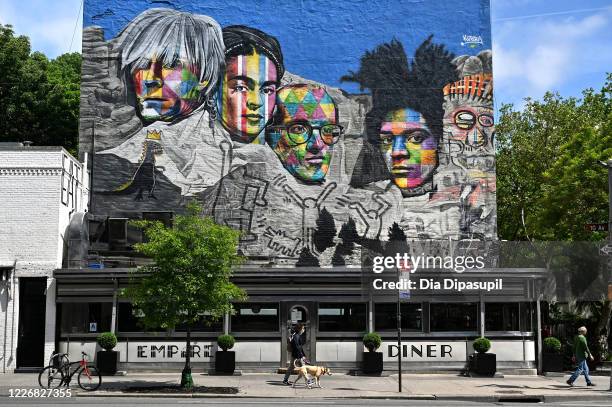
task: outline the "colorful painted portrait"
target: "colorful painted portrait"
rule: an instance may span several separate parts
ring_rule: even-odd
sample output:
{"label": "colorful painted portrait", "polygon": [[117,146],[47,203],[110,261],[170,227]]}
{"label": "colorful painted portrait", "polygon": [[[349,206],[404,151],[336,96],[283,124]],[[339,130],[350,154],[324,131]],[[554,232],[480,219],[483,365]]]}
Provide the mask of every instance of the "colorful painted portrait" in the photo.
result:
{"label": "colorful painted portrait", "polygon": [[334,146],[340,138],[343,129],[338,123],[338,113],[336,105],[331,97],[322,86],[300,84],[286,86],[277,92],[277,118],[273,125],[267,128],[267,141],[289,173],[301,181],[308,183],[319,183],[324,181],[329,168]]}
{"label": "colorful painted portrait", "polygon": [[381,123],[379,148],[384,157],[385,163],[396,185],[403,190],[409,190],[420,186],[431,177],[438,164],[438,140],[431,132],[422,114],[409,108],[405,108],[392,111],[387,114]]}
{"label": "colorful painted portrait", "polygon": [[451,136],[453,140],[461,141],[467,146],[474,148],[492,146],[494,130],[494,115],[492,101],[492,95],[493,83],[491,74],[481,73],[467,76],[458,81],[448,84],[444,87],[445,105],[445,132]]}
{"label": "colorful painted portrait", "polygon": [[264,129],[271,122],[276,102],[276,93],[284,72],[284,68],[280,44],[272,37],[259,30],[243,26],[231,26],[223,29],[224,42],[226,47],[225,56],[226,68],[217,97],[218,103],[219,117],[223,126],[230,134],[233,140],[242,143],[250,143],[264,135]]}
{"label": "colorful painted portrait", "polygon": [[[203,104],[207,96],[216,88],[224,63],[222,35],[220,27],[215,20],[207,16],[176,11],[169,9],[149,9],[139,15],[119,34],[118,41],[122,77],[127,86],[127,98],[136,108],[137,113],[145,124],[157,121],[171,122],[186,117]],[[176,47],[178,42],[185,46]]]}
{"label": "colorful painted portrait", "polygon": [[405,197],[421,195],[434,190],[433,176],[438,164],[438,150],[443,130],[443,85],[458,78],[452,60],[454,56],[430,37],[417,48],[412,62],[408,64],[408,58],[401,43],[396,41],[380,45],[375,50],[366,52],[362,58],[359,70],[344,76],[342,80],[360,83],[360,87],[369,89],[372,94],[372,107],[366,115],[367,142],[363,146],[351,182],[352,186],[361,187],[373,182],[389,179],[399,188]]}

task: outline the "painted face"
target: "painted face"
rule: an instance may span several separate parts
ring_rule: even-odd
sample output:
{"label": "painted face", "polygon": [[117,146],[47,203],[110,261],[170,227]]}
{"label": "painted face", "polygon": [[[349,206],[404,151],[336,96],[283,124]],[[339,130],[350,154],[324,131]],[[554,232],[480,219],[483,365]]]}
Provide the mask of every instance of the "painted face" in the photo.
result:
{"label": "painted face", "polygon": [[191,114],[200,104],[199,100],[201,91],[204,85],[199,83],[199,69],[180,62],[171,67],[165,66],[160,62],[152,58],[149,68],[137,69],[133,72],[132,76],[137,102],[137,109],[144,121],[150,122],[159,120],[164,121],[171,121]]}
{"label": "painted face", "polygon": [[277,102],[282,121],[276,126],[271,126],[268,131],[268,141],[284,166],[293,176],[305,182],[313,183],[324,181],[331,159],[333,146],[338,140],[342,132],[342,127],[337,124],[337,109],[333,100],[323,88],[309,85],[294,85],[285,87],[278,92]]}
{"label": "painted face", "polygon": [[260,134],[271,119],[276,101],[277,75],[276,67],[271,59],[255,51],[252,55],[240,55],[233,57],[226,61],[226,72],[221,85],[219,109],[222,123],[235,140],[246,143],[250,143]]}
{"label": "painted face", "polygon": [[494,130],[493,108],[486,106],[474,106],[464,105],[458,107],[449,113],[445,119],[445,123],[448,131],[452,134],[453,139],[462,141],[467,145],[474,147],[483,147],[492,143],[492,137]]}
{"label": "painted face", "polygon": [[380,135],[380,148],[388,168],[392,175],[395,184],[404,191],[420,186],[431,177],[438,164],[437,147],[437,140],[428,128],[421,114],[413,110],[407,108],[389,112],[381,124]]}

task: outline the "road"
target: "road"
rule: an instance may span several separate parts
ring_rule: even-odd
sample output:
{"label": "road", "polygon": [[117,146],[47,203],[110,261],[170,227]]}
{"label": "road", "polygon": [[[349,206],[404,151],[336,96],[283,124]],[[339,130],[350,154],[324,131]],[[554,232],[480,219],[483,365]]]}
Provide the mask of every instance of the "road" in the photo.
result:
{"label": "road", "polygon": [[[56,406],[79,405],[107,407],[144,406],[170,406],[177,407],[177,405],[204,405],[212,407],[224,407],[237,405],[257,407],[266,406],[323,406],[359,406],[404,406],[427,407],[462,406],[515,406],[518,403],[498,403],[487,402],[436,400],[393,400],[359,399],[352,400],[316,399],[301,400],[291,399],[270,399],[256,398],[250,399],[246,398],[236,399],[197,399],[171,398],[124,398],[120,397],[104,398],[92,398],[94,397],[63,399],[17,399],[5,397],[0,397],[0,406],[18,406],[22,407],[35,406]],[[578,401],[545,403],[519,403],[522,406],[549,406],[572,407],[584,407],[587,403],[589,407],[612,407],[612,400],[609,401],[596,401],[582,402]]]}

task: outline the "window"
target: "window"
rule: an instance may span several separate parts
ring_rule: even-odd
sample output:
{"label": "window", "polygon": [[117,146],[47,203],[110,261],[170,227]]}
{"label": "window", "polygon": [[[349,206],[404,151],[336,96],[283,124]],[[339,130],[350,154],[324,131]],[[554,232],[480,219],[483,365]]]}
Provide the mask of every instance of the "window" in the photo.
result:
{"label": "window", "polygon": [[318,326],[320,332],[362,332],[366,330],[366,325],[367,319],[366,314],[367,308],[365,303],[320,303],[318,313],[319,322]]}
{"label": "window", "polygon": [[519,303],[519,307],[520,329],[525,332],[533,332],[537,330],[536,325],[537,325],[536,304],[529,302],[523,302]]}
{"label": "window", "polygon": [[478,307],[476,303],[430,303],[430,325],[431,331],[436,331],[440,332],[447,331],[477,331],[477,313]]}
{"label": "window", "polygon": [[277,303],[241,303],[234,305],[236,313],[231,316],[231,332],[279,332],[279,308]]}
{"label": "window", "polygon": [[112,315],[112,303],[61,303],[61,318],[60,329],[62,334],[81,333],[96,333],[110,331]]}
{"label": "window", "polygon": [[[386,330],[397,330],[397,303],[379,303],[375,305],[375,321],[374,319],[375,330],[379,331]],[[422,331],[422,304],[402,303],[401,306],[401,312],[402,330],[417,331]]]}
{"label": "window", "polygon": [[[201,318],[198,322],[191,327],[191,332],[223,332],[223,317],[213,320],[210,316],[205,314]],[[175,329],[176,332],[186,332],[186,325],[178,325]]]}
{"label": "window", "polygon": [[519,303],[485,303],[485,331],[520,331],[519,322]]}
{"label": "window", "polygon": [[[144,332],[145,330],[144,326],[141,322],[138,316],[134,315],[135,312],[131,303],[123,302],[118,304],[118,332]],[[163,328],[150,328],[145,331],[152,332],[164,332],[167,330]]]}

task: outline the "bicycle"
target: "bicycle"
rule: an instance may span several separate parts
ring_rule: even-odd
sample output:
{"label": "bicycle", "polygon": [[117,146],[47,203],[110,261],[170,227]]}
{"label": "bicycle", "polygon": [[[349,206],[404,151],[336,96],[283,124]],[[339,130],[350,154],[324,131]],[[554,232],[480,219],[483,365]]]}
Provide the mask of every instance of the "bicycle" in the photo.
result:
{"label": "bicycle", "polygon": [[70,362],[67,354],[57,353],[51,355],[50,364],[43,369],[39,374],[38,381],[40,386],[44,388],[57,388],[63,385],[68,387],[74,375],[77,374],[77,380],[79,387],[87,391],[94,391],[100,387],[102,379],[98,369],[94,366],[88,366],[88,356],[85,352],[81,352],[82,356],[81,360],[77,362]]}

